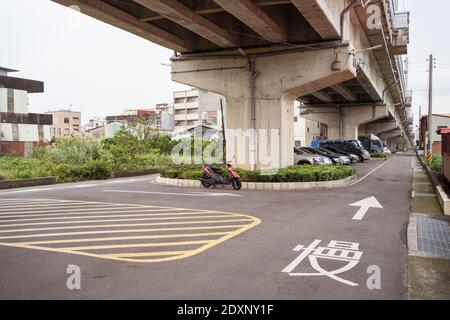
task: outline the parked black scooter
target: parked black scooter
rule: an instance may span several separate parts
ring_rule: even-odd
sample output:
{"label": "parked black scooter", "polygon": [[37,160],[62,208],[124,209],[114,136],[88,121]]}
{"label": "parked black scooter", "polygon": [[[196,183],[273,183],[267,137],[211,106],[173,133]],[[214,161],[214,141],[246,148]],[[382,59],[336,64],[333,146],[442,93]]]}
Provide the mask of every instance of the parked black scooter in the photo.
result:
{"label": "parked black scooter", "polygon": [[229,164],[227,164],[227,169],[230,174],[230,178],[224,177],[222,168],[214,168],[208,165],[202,165],[203,171],[203,175],[200,180],[203,187],[207,188],[214,187],[214,188],[218,185],[229,185],[231,184],[234,190],[240,190],[242,187],[242,183],[239,175],[233,167]]}

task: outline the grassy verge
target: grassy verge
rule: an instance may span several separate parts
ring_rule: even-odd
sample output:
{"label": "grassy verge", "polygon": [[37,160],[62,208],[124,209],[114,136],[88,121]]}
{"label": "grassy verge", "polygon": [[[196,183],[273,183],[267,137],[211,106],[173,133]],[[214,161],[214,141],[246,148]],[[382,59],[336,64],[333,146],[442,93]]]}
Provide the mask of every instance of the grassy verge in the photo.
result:
{"label": "grassy verge", "polygon": [[422,156],[423,161],[431,168],[431,170],[438,172],[441,172],[443,168],[442,157],[442,155],[438,154],[434,154],[433,156],[433,160],[431,161],[429,161],[425,158],[427,157]]}

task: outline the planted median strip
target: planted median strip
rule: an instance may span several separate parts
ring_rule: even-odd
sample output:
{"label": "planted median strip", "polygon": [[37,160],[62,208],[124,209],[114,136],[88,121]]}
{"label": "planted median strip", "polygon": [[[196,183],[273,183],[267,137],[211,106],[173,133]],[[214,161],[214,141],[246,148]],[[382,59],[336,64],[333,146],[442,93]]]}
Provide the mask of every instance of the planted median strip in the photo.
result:
{"label": "planted median strip", "polygon": [[[237,169],[243,183],[242,189],[253,190],[266,190],[270,191],[308,189],[321,188],[328,188],[344,186],[350,184],[356,180],[356,173],[352,167],[344,166],[294,166],[273,171],[256,170],[252,171],[249,170]],[[162,170],[161,177],[157,179],[158,183],[166,184],[184,187],[201,187],[199,179],[202,175],[202,171],[201,167],[190,166],[188,167],[181,167]],[[224,170],[224,175],[228,174]]]}

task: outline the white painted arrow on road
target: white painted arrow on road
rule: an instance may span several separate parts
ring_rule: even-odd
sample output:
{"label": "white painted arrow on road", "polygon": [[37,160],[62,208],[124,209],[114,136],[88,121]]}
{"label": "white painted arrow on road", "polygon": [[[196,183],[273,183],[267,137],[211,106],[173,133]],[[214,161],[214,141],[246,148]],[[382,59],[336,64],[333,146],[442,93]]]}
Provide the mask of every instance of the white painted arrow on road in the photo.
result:
{"label": "white painted arrow on road", "polygon": [[382,209],[383,207],[375,197],[370,197],[363,200],[362,200],[349,205],[352,206],[357,207],[361,207],[360,208],[353,218],[353,220],[362,220],[370,208],[377,208]]}

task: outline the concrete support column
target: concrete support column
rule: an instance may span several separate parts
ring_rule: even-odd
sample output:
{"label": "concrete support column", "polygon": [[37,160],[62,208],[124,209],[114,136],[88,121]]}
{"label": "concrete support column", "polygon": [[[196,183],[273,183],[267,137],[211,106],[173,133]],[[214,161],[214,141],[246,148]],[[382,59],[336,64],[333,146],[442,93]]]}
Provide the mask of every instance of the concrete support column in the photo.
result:
{"label": "concrete support column", "polygon": [[278,168],[294,164],[294,121],[294,102],[299,97],[354,78],[356,73],[350,66],[352,57],[348,53],[347,48],[341,48],[337,56],[342,61],[342,68],[339,72],[332,69],[332,65],[336,58],[336,49],[326,49],[304,52],[279,53],[270,55],[248,57],[240,56],[221,58],[175,58],[172,65],[172,77],[174,81],[224,95],[227,100],[226,128],[227,136],[227,160],[242,168]]}
{"label": "concrete support column", "polygon": [[384,118],[389,115],[386,106],[372,106],[362,105],[360,106],[351,106],[321,107],[304,108],[304,117],[310,120],[318,121],[327,125],[328,127],[328,139],[341,139],[350,140],[357,139],[359,135],[359,126],[368,122],[375,121]]}

